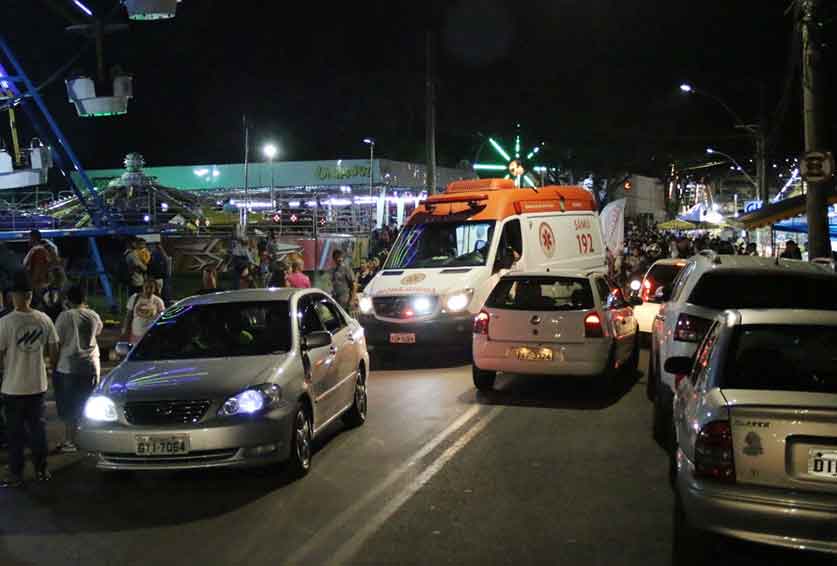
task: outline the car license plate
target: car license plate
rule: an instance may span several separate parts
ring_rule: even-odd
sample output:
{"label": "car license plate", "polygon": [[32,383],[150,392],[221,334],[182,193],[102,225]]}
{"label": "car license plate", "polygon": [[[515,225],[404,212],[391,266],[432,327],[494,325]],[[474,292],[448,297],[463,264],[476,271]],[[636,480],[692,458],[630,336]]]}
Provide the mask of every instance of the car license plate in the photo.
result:
{"label": "car license plate", "polygon": [[827,478],[837,480],[837,450],[809,449],[808,470],[809,474],[813,476]]}
{"label": "car license plate", "polygon": [[[512,357],[522,361],[553,361],[555,358],[555,352],[549,348],[530,348],[523,347],[519,348],[513,348],[510,353]],[[560,361],[560,351],[558,357]]]}
{"label": "car license plate", "polygon": [[135,451],[136,455],[149,456],[174,455],[186,454],[190,451],[189,437],[185,435],[178,435],[174,436],[135,436]]}
{"label": "car license plate", "polygon": [[393,344],[412,344],[416,343],[416,337],[415,333],[391,333],[389,336],[389,342]]}

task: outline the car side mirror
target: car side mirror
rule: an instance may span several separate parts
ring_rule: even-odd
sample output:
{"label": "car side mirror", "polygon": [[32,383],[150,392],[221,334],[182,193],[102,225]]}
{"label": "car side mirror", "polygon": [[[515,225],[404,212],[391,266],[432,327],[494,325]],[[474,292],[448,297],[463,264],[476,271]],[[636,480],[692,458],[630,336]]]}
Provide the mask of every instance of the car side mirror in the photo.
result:
{"label": "car side mirror", "polygon": [[692,358],[683,356],[669,358],[665,361],[664,368],[666,372],[678,375],[686,375],[690,373],[694,363]]}
{"label": "car side mirror", "polygon": [[630,296],[627,301],[630,306],[635,307],[642,305],[643,303],[642,299],[638,296]]}
{"label": "car side mirror", "polygon": [[302,338],[302,349],[306,351],[332,345],[332,335],[326,331],[316,331]]}
{"label": "car side mirror", "polygon": [[114,351],[119,358],[123,358],[127,357],[130,352],[132,347],[131,343],[123,341],[118,341],[114,347]]}

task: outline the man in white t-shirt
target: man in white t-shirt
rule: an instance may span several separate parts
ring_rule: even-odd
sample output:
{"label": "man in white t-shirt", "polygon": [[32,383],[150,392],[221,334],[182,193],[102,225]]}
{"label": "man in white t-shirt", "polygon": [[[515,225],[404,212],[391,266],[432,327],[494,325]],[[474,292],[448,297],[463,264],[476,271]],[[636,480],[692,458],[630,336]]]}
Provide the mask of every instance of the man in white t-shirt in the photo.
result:
{"label": "man in white t-shirt", "polygon": [[156,319],[165,309],[165,305],[161,298],[156,295],[156,283],[152,278],[144,283],[141,293],[136,293],[129,298],[126,308],[127,312],[122,331],[123,336],[127,336],[132,344],[136,344]]}
{"label": "man in white t-shirt", "polygon": [[1,390],[7,422],[8,448],[10,477],[0,482],[0,487],[23,487],[24,445],[27,434],[37,481],[46,481],[51,478],[47,468],[47,444],[44,405],[44,394],[48,387],[44,353],[48,353],[54,368],[58,358],[58,338],[54,325],[47,315],[31,308],[32,285],[26,272],[17,272],[12,288],[12,295],[15,311],[0,319],[0,354],[3,364],[4,376]]}
{"label": "man in white t-shirt", "polygon": [[60,350],[58,362],[53,379],[58,415],[65,425],[65,440],[60,449],[63,453],[76,452],[77,448],[74,442],[75,429],[85,403],[99,379],[100,369],[100,358],[97,337],[101,332],[103,327],[101,319],[97,313],[89,308],[86,303],[86,294],[81,286],[75,284],[67,293],[67,298],[70,308],[59,315],[55,323],[60,342]]}

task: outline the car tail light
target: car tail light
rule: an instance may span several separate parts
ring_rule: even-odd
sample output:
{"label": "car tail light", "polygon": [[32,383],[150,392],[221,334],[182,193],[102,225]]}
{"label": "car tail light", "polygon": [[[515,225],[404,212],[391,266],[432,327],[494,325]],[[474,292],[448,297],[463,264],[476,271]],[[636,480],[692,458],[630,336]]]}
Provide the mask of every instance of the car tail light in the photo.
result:
{"label": "car tail light", "polygon": [[679,341],[696,343],[700,342],[711,324],[710,320],[683,313],[679,315],[674,332],[674,340]]}
{"label": "car tail light", "polygon": [[489,328],[490,317],[489,313],[485,310],[481,310],[476,316],[474,320],[473,329],[473,333],[487,336]]}
{"label": "car tail light", "polygon": [[603,327],[600,315],[596,312],[592,312],[587,314],[584,320],[585,337],[590,338],[604,337]]}
{"label": "car tail light", "polygon": [[698,434],[695,444],[694,459],[695,467],[694,476],[735,483],[735,472],[733,452],[732,432],[729,421],[713,421],[704,426]]}
{"label": "car tail light", "polygon": [[641,298],[644,302],[648,302],[649,298],[654,296],[655,285],[654,284],[653,279],[649,277],[643,280],[641,292]]}

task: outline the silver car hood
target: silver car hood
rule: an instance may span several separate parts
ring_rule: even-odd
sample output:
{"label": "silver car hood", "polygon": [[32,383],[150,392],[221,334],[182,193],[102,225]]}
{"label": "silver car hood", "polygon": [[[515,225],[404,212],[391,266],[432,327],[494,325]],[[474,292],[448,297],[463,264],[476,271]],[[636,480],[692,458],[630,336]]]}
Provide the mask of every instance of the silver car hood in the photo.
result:
{"label": "silver car hood", "polygon": [[162,400],[216,399],[231,396],[250,386],[268,382],[282,371],[281,367],[291,354],[251,357],[237,357],[156,361],[126,361],[113,370],[100,384],[99,391],[117,400],[131,401]]}

